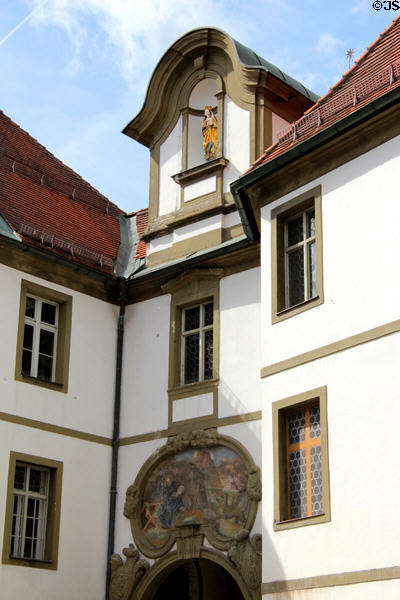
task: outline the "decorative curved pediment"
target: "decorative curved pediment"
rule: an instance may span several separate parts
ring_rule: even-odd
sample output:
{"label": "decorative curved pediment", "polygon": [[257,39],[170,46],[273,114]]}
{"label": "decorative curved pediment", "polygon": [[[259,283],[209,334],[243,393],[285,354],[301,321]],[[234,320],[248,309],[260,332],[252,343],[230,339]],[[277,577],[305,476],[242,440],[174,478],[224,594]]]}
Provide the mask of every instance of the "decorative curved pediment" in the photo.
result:
{"label": "decorative curved pediment", "polygon": [[180,109],[187,104],[190,93],[195,84],[208,76],[217,78],[219,91],[225,90],[235,102],[246,108],[255,103],[255,89],[261,87],[278,98],[285,101],[295,96],[303,111],[316,101],[318,97],[300,83],[284,73],[278,68],[232,38],[222,30],[215,28],[199,28],[190,31],[175,42],[164,54],[154,69],[146,94],[144,103],[139,113],[126,126],[122,132],[146,146],[151,146],[155,140],[171,131],[178,118]]}
{"label": "decorative curved pediment", "polygon": [[[148,557],[157,558],[167,553],[177,541],[179,552],[187,552],[186,543],[202,546],[204,536],[218,550],[230,549],[240,531],[251,531],[256,516],[258,503],[261,497],[260,472],[245,448],[234,439],[220,435],[214,430],[200,431],[180,434],[169,439],[167,443],[150,457],[142,467],[134,483],[127,490],[124,511],[125,516],[130,519],[133,538],[140,551]],[[181,541],[186,537],[191,537],[190,541]]]}

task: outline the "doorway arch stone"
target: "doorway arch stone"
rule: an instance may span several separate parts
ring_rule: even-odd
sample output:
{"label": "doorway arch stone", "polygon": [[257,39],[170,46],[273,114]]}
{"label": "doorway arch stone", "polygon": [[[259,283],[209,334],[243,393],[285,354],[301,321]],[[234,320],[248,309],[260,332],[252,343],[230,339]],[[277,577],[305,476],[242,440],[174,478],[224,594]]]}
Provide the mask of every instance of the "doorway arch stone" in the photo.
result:
{"label": "doorway arch stone", "polygon": [[[181,583],[181,593],[176,595],[177,600],[202,600],[206,598],[213,600],[212,591],[214,586],[218,586],[219,592],[215,595],[215,599],[223,600],[254,600],[260,597],[260,590],[250,590],[235,566],[223,553],[210,548],[202,547],[199,557],[181,559],[177,551],[173,551],[156,561],[143,577],[129,598],[129,600],[161,600],[163,592],[167,591],[169,583],[172,587],[179,576]],[[221,594],[221,585],[223,581],[227,587],[227,595],[226,599]],[[186,572],[186,580],[183,579]]]}

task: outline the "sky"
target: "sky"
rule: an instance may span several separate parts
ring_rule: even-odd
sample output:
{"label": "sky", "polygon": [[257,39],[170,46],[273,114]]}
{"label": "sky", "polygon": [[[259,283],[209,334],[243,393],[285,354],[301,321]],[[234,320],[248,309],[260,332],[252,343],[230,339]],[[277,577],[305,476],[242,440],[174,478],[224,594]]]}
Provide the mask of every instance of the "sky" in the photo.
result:
{"label": "sky", "polygon": [[346,52],[352,48],[356,60],[400,12],[393,3],[368,0],[337,0],[333,2],[280,0],[0,0],[0,46],[1,98],[0,109],[60,159],[126,212],[132,212],[148,206],[149,150],[120,132],[141,109],[152,72],[162,55],[174,41],[191,29],[206,26],[217,26],[322,96],[350,68]]}

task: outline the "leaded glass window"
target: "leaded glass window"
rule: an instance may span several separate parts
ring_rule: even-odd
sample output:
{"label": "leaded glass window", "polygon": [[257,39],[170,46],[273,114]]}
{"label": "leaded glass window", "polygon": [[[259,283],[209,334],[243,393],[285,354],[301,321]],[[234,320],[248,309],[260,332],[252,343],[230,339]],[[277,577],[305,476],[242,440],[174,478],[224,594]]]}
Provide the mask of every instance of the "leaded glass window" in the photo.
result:
{"label": "leaded glass window", "polygon": [[287,472],[288,476],[288,518],[292,519],[323,514],[322,495],[321,437],[320,420],[320,410],[319,403],[292,410],[286,413]]}
{"label": "leaded glass window", "polygon": [[26,301],[22,355],[22,374],[34,377],[48,381],[54,381],[55,371],[55,364],[57,337],[58,317],[59,308],[57,304],[32,295],[27,295]]}
{"label": "leaded glass window", "polygon": [[317,292],[316,267],[316,240],[315,213],[314,209],[309,209],[287,220],[285,224],[285,274],[286,308],[292,307],[316,296]]}
{"label": "leaded glass window", "polygon": [[17,462],[15,469],[11,537],[10,556],[15,557],[29,559],[42,560],[44,557],[49,489],[49,479],[50,473],[49,469]]}
{"label": "leaded glass window", "polygon": [[214,311],[212,302],[207,302],[184,309],[182,313],[182,359],[181,380],[183,384],[188,384],[212,379],[213,375],[213,325]]}

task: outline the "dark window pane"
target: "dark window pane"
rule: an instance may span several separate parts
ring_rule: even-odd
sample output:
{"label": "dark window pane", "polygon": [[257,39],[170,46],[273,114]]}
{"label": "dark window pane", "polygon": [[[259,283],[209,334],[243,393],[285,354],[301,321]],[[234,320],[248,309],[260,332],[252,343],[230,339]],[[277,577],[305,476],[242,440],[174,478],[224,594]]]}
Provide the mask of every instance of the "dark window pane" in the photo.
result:
{"label": "dark window pane", "polygon": [[24,551],[23,556],[26,558],[31,558],[32,542],[32,540],[28,538],[25,539]]}
{"label": "dark window pane", "polygon": [[34,318],[35,314],[35,307],[36,301],[35,299],[28,296],[26,298],[26,310],[25,314],[27,317]]}
{"label": "dark window pane", "polygon": [[309,272],[309,298],[316,296],[316,245],[314,241],[308,245],[308,250]]}
{"label": "dark window pane", "polygon": [[32,350],[33,338],[33,333],[34,329],[32,325],[25,324],[24,327],[24,331],[23,348]]}
{"label": "dark window pane", "polygon": [[31,351],[27,350],[23,350],[22,357],[22,373],[26,375],[30,375],[31,373],[32,353]]}
{"label": "dark window pane", "polygon": [[53,358],[39,354],[38,363],[38,368],[37,377],[46,380],[51,380]]}
{"label": "dark window pane", "polygon": [[304,253],[302,247],[290,253],[288,257],[289,267],[289,306],[292,306],[304,301]]}
{"label": "dark window pane", "polygon": [[204,380],[211,379],[213,375],[213,330],[211,329],[204,332]]}
{"label": "dark window pane", "polygon": [[29,485],[29,491],[38,493],[45,494],[46,488],[46,472],[38,469],[30,468]]}
{"label": "dark window pane", "polygon": [[212,325],[213,323],[213,303],[209,303],[204,306],[204,324],[205,326]]}
{"label": "dark window pane", "polygon": [[312,514],[315,515],[323,513],[322,496],[322,480],[321,457],[321,449],[320,445],[315,447],[311,447],[311,485],[312,507]]}
{"label": "dark window pane", "polygon": [[302,215],[288,222],[287,224],[288,244],[289,247],[302,241],[303,241],[303,217]]}
{"label": "dark window pane", "polygon": [[310,237],[315,236],[315,215],[314,211],[309,211],[306,216],[307,222],[307,237]]}
{"label": "dark window pane", "polygon": [[39,349],[39,353],[48,355],[53,357],[53,348],[55,333],[42,329],[40,331]]}
{"label": "dark window pane", "polygon": [[184,384],[195,382],[199,380],[199,333],[185,336],[184,366]]}
{"label": "dark window pane", "polygon": [[[28,498],[27,511],[27,517],[33,518],[35,515],[35,511],[36,499],[30,497]],[[28,529],[28,524],[26,530],[26,535],[31,536],[32,528],[32,524],[30,524]],[[29,520],[28,518],[27,521]]]}
{"label": "dark window pane", "polygon": [[290,517],[295,518],[307,516],[307,484],[306,461],[306,450],[299,450],[289,454],[289,480],[290,502]]}
{"label": "dark window pane", "polygon": [[288,429],[289,445],[296,444],[305,441],[305,414],[304,410],[300,410],[294,413],[289,413],[287,417],[288,425]]}
{"label": "dark window pane", "polygon": [[14,482],[14,488],[16,489],[23,490],[25,486],[26,467],[25,467],[21,465],[16,465],[15,471]]}
{"label": "dark window pane", "polygon": [[184,325],[184,331],[188,331],[199,328],[200,324],[200,306],[195,307],[191,308],[185,310]]}
{"label": "dark window pane", "polygon": [[42,304],[41,317],[41,321],[47,323],[55,325],[56,313],[56,306],[51,304],[49,304],[43,301]]}

